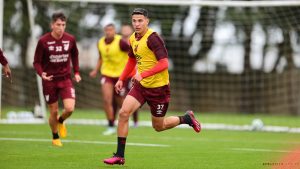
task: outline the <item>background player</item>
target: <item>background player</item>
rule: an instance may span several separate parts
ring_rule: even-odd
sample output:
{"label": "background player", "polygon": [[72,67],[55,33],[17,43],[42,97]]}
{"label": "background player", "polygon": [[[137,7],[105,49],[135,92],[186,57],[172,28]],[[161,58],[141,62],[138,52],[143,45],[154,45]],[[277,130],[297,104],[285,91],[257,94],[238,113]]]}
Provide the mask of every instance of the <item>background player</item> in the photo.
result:
{"label": "background player", "polygon": [[[71,76],[71,67],[70,63],[72,62],[74,74],[74,79],[77,83],[81,81],[81,77],[79,73],[78,52],[75,37],[65,32],[67,18],[65,16],[62,12],[57,12],[52,15],[52,19],[51,26],[52,31],[42,36],[39,40],[36,48],[33,65],[38,75],[40,75],[42,79],[43,89],[44,96],[49,108],[50,112],[49,123],[52,133],[53,137],[52,144],[56,146],[63,146],[59,137],[66,137],[67,133],[65,125],[63,122],[71,115],[74,110],[75,104],[75,91],[72,83]],[[62,114],[58,117],[58,108],[59,110],[58,101],[59,96],[62,98],[64,108]]]}
{"label": "background player", "polygon": [[96,66],[90,73],[90,77],[95,77],[100,69],[101,76],[101,81],[100,79],[102,95],[104,103],[104,110],[106,114],[106,117],[108,121],[108,126],[107,130],[103,132],[103,135],[110,135],[116,132],[114,121],[115,121],[115,116],[117,109],[121,107],[123,101],[126,94],[127,94],[125,84],[119,93],[115,93],[114,87],[125,66],[128,59],[128,54],[129,46],[126,40],[122,39],[121,35],[116,34],[116,29],[113,24],[109,24],[104,27],[104,36],[100,38],[98,42],[99,58]]}
{"label": "background player", "polygon": [[[129,39],[133,32],[133,29],[131,25],[125,24],[121,26],[121,32],[120,32],[122,36],[122,38],[127,41],[129,46],[130,44]],[[133,113],[132,118],[133,116],[134,127],[137,127],[138,125],[138,110],[137,110]],[[130,88],[131,90],[132,84],[133,81],[130,80],[127,86],[129,92]],[[137,70],[135,69],[131,75],[128,76],[130,77],[134,76]]]}
{"label": "background player", "polygon": [[104,160],[104,163],[113,165],[114,164],[124,164],[125,162],[124,154],[127,136],[128,134],[128,122],[130,114],[147,102],[150,107],[152,116],[152,126],[158,132],[173,128],[181,124],[187,124],[193,127],[196,132],[200,132],[201,128],[200,123],[196,120],[192,111],[188,111],[182,116],[173,116],[165,117],[168,108],[170,96],[170,92],[168,68],[168,54],[163,41],[156,32],[148,28],[149,20],[148,15],[148,11],[142,8],[136,8],[132,13],[132,23],[135,33],[130,38],[130,45],[129,58],[125,68],[115,87],[117,92],[120,92],[123,86],[124,81],[130,73],[135,67],[137,64],[138,72],[134,77],[135,83],[125,99],[119,113],[118,129],[117,148],[117,152],[110,158]]}

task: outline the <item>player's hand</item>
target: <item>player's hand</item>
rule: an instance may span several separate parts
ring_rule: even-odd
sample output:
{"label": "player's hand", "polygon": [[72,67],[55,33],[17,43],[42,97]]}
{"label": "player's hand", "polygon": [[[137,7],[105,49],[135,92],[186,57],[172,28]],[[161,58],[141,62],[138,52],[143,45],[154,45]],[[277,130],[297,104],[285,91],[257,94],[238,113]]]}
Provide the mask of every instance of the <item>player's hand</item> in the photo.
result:
{"label": "player's hand", "polygon": [[123,81],[120,80],[119,79],[115,85],[115,90],[118,95],[121,91],[123,87]]}
{"label": "player's hand", "polygon": [[12,79],[11,72],[10,68],[8,64],[7,63],[4,67],[3,65],[3,70],[5,77],[10,79],[10,80],[12,84]]}
{"label": "player's hand", "polygon": [[81,80],[81,76],[79,74],[75,74],[74,79],[78,84]]}
{"label": "player's hand", "polygon": [[138,73],[137,72],[133,78],[135,80],[139,82],[143,79],[141,75]]}
{"label": "player's hand", "polygon": [[43,72],[41,76],[43,80],[50,81],[54,80],[53,79],[53,75],[47,76],[47,73],[45,72]]}
{"label": "player's hand", "polygon": [[98,70],[94,70],[90,72],[89,75],[90,77],[95,78],[97,74]]}

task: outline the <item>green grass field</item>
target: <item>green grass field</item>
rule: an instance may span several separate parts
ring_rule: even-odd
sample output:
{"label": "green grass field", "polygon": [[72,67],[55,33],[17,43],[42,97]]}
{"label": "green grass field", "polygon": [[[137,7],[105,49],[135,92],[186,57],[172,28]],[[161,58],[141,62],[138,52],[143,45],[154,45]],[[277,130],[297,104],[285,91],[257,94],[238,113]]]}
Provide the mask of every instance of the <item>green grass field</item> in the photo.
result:
{"label": "green grass field", "polygon": [[[103,164],[102,160],[111,156],[116,149],[116,136],[104,136],[100,134],[105,130],[105,126],[87,125],[68,125],[68,137],[62,140],[64,146],[61,148],[51,146],[51,138],[50,129],[47,124],[38,125],[10,124],[0,124],[0,169],[7,169],[88,169],[111,168],[144,169],[218,169],[252,169],[271,168],[275,166],[280,158],[286,155],[291,151],[299,146],[300,142],[300,134],[286,133],[257,132],[243,131],[204,130],[198,135],[191,129],[178,128],[159,133],[148,127],[130,128],[126,151],[126,162],[124,166],[110,166]],[[240,115],[232,114],[228,115],[214,114],[199,114],[198,112],[197,116],[202,122],[207,123],[247,124],[258,115]],[[299,127],[299,121],[297,118],[285,116],[262,116],[258,116],[269,125],[281,125]],[[71,118],[75,119],[78,118],[103,119],[104,115],[94,110],[77,110]],[[141,120],[150,120],[149,113],[143,112],[139,115]],[[297,165],[300,169],[300,163],[290,164],[291,165]]]}

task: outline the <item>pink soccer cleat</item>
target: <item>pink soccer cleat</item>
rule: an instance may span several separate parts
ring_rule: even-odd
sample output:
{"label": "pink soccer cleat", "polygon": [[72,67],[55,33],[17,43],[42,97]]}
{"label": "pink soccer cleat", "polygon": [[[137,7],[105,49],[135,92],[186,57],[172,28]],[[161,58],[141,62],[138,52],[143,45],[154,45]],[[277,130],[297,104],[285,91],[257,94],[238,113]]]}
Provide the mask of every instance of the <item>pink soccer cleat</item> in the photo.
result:
{"label": "pink soccer cleat", "polygon": [[201,130],[201,125],[196,119],[194,116],[194,115],[193,111],[189,110],[185,112],[187,113],[185,114],[189,115],[190,119],[191,117],[191,122],[189,124],[195,131],[195,132],[199,133]]}
{"label": "pink soccer cleat", "polygon": [[116,154],[114,154],[113,157],[106,159],[105,159],[102,161],[106,164],[113,165],[115,164],[124,165],[125,161],[125,158],[116,156]]}

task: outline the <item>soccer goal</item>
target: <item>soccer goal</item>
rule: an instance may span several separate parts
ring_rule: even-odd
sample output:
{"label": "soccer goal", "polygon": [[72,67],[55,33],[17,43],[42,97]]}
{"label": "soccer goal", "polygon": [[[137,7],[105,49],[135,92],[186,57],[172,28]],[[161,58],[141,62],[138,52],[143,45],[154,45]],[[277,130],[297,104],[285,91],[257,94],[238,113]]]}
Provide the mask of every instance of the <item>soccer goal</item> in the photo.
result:
{"label": "soccer goal", "polygon": [[[64,11],[68,17],[67,31],[76,36],[80,53],[80,66],[83,79],[82,83],[76,86],[77,98],[77,107],[86,108],[100,108],[102,104],[97,80],[89,78],[89,71],[94,67],[98,57],[96,45],[97,41],[103,34],[103,26],[109,23],[114,23],[118,29],[124,24],[131,24],[130,15],[132,10],[137,7],[147,8],[150,15],[150,27],[162,36],[168,49],[170,63],[171,99],[170,109],[177,111],[189,109],[204,112],[212,112],[271,113],[300,115],[300,109],[300,29],[300,1],[239,1],[155,0],[136,1],[130,0],[126,1],[116,0],[88,0],[84,1],[68,0],[32,0],[32,12],[30,16],[34,23],[31,28],[36,38],[49,30],[49,23],[52,12],[58,10]],[[31,47],[36,45],[33,40],[29,44],[27,57],[29,64],[32,60],[33,54]],[[23,99],[10,96],[10,100],[2,100],[3,104],[18,104],[24,102],[10,101]],[[23,85],[36,86],[36,80],[31,80],[14,85]],[[14,92],[4,83],[6,90],[2,91],[2,96]],[[34,99],[25,98],[31,100],[26,104],[34,104]],[[31,98],[38,98],[37,92]]]}

